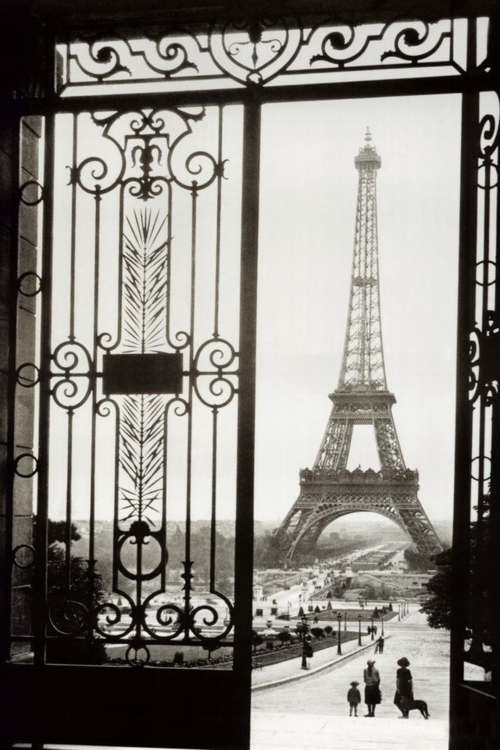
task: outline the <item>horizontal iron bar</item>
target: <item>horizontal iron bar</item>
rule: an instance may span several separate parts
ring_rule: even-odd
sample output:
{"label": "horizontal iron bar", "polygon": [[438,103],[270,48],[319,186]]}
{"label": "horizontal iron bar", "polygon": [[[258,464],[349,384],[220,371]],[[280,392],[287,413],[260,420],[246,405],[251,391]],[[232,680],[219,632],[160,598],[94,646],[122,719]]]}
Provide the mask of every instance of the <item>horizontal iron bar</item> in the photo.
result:
{"label": "horizontal iron bar", "polygon": [[68,113],[72,112],[123,109],[132,107],[151,108],[233,104],[245,104],[259,100],[261,104],[336,99],[389,97],[394,96],[445,94],[493,90],[494,82],[487,72],[452,76],[439,76],[426,78],[386,79],[366,81],[311,83],[306,82],[283,86],[251,86],[233,89],[185,91],[181,92],[149,92],[92,96],[88,95],[63,98],[55,96],[43,99],[28,98],[11,102],[11,109],[19,116],[30,114]]}

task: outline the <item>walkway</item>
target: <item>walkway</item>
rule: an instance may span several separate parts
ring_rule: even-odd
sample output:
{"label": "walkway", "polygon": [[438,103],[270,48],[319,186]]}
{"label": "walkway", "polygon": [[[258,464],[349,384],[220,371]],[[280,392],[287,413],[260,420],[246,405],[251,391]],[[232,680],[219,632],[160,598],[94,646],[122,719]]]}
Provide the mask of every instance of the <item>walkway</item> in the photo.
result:
{"label": "walkway", "polygon": [[[373,645],[357,648],[346,658],[336,657],[336,648],[318,652],[313,658],[316,667],[309,672],[302,671],[298,659],[254,671],[254,688],[252,698],[252,750],[304,750],[314,748],[329,750],[446,750],[448,743],[448,698],[449,638],[447,632],[428,629],[424,616],[416,611],[403,622],[392,621],[387,627],[384,654],[373,656]],[[351,680],[362,681],[362,673],[369,655],[375,658],[380,671],[383,700],[377,711],[377,717],[371,722],[364,721],[364,705],[360,706],[359,718],[349,718],[346,694]],[[432,719],[426,721],[415,710],[408,721],[398,719],[398,711],[392,702],[395,688],[396,662],[404,654],[410,660],[414,681],[415,697],[426,699]]]}
{"label": "walkway", "polygon": [[[428,629],[424,616],[415,611],[403,622],[392,621],[387,624],[384,654],[373,656],[374,645],[364,637],[364,645],[360,650],[354,640],[350,655],[337,657],[335,648],[317,652],[313,658],[314,668],[308,671],[301,670],[299,658],[269,666],[253,672],[254,686],[252,697],[252,750],[448,750],[448,702],[449,638],[447,632]],[[346,694],[351,680],[362,682],[362,673],[369,655],[374,657],[380,672],[383,701],[377,708],[377,717],[371,722],[365,721],[364,704],[360,705],[359,718],[349,718]],[[407,721],[398,719],[398,711],[393,704],[397,659],[404,655],[410,660],[414,681],[415,697],[427,700],[431,717],[427,722],[414,710]],[[87,750],[81,746],[51,746],[46,748],[62,750]]]}

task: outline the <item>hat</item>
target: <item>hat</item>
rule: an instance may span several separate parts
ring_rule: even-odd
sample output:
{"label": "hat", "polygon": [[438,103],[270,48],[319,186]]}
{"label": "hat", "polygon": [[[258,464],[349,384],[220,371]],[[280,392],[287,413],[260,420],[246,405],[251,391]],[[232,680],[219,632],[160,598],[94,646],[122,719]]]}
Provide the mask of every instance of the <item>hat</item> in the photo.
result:
{"label": "hat", "polygon": [[350,684],[351,686],[356,687],[359,685],[359,682],[355,681],[352,681]]}
{"label": "hat", "polygon": [[368,661],[367,659],[367,664],[371,665],[375,664],[375,660],[369,659]]}
{"label": "hat", "polygon": [[410,664],[409,660],[405,657],[401,657],[397,662],[398,665],[402,667],[408,667]]}

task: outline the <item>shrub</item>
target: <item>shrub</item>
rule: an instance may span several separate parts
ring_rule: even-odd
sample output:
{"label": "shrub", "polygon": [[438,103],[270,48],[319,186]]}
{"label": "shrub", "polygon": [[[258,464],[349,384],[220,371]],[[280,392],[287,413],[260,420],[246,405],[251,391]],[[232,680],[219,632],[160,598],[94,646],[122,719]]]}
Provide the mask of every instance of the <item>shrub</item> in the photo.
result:
{"label": "shrub", "polygon": [[315,636],[316,639],[324,638],[324,632],[325,634],[324,628],[320,627],[314,627],[311,629],[311,633]]}
{"label": "shrub", "polygon": [[286,643],[290,642],[291,638],[291,634],[288,630],[284,630],[277,634],[277,636],[278,640],[282,643],[280,644],[283,645]]}
{"label": "shrub", "polygon": [[259,635],[256,631],[252,631],[252,643],[254,651],[254,653],[257,649],[257,647],[263,643],[263,639],[261,635]]}

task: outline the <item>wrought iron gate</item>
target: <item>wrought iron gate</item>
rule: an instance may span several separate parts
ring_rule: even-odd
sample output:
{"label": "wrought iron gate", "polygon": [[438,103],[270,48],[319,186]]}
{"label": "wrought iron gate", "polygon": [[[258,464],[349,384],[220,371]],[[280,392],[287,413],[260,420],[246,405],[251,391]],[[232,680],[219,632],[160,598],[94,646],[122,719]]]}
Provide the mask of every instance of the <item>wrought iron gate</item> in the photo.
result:
{"label": "wrought iron gate", "polygon": [[[19,192],[12,190],[9,352],[2,369],[10,372],[6,449],[6,558],[9,564],[2,672],[8,683],[6,741],[65,742],[182,747],[247,747],[249,742],[252,524],[260,106],[269,102],[390,95],[462,93],[464,106],[455,541],[458,546],[452,676],[456,747],[467,730],[476,685],[464,676],[464,636],[472,621],[482,651],[486,627],[473,616],[485,593],[476,576],[462,596],[473,557],[470,522],[476,522],[482,565],[488,548],[487,528],[498,529],[497,476],[488,470],[498,451],[498,281],[496,276],[498,136],[498,59],[484,24],[475,18],[398,21],[382,8],[363,26],[339,24],[338,18],[252,18],[242,21],[194,22],[192,29],[165,28],[162,12],[148,29],[61,28],[51,19],[28,39],[46,63],[44,71],[26,65],[9,96],[9,123],[21,123],[23,149],[18,155],[15,127],[8,135]],[[222,520],[234,518],[234,553],[221,539]],[[487,699],[498,699],[497,671],[491,685],[480,686]],[[213,660],[194,667],[201,651]],[[196,525],[201,518],[209,518],[208,531]],[[36,142],[45,144],[39,160]]]}

